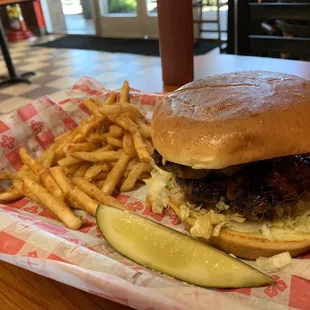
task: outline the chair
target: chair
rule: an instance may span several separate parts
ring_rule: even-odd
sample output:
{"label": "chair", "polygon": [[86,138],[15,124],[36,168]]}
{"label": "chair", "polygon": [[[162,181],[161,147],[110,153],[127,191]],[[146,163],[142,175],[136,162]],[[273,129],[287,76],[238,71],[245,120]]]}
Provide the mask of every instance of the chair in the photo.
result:
{"label": "chair", "polygon": [[[300,1],[286,1],[288,0],[277,1],[265,0],[261,2],[250,0],[235,0],[234,14],[235,18],[234,22],[235,28],[233,42],[234,40],[234,50],[236,54],[243,55],[270,56],[278,55],[280,57],[286,54],[294,55],[302,59],[310,59],[310,2],[306,0]],[[276,21],[276,25],[282,27],[285,25],[285,21],[303,21],[307,25],[303,27],[303,36],[296,36],[296,34],[288,33],[282,30],[283,36],[269,34],[263,29],[262,24],[267,21]],[[231,27],[231,22],[229,26]]]}
{"label": "chair", "polygon": [[[221,50],[225,48],[226,39],[223,39],[222,34],[228,31],[221,29],[221,19],[220,10],[223,6],[227,5],[227,0],[212,0],[214,1],[206,0],[201,0],[193,3],[193,8],[196,8],[198,10],[196,18],[194,18],[194,24],[198,26],[198,35],[197,39],[201,40],[210,41],[215,41],[219,46]],[[207,7],[216,7],[215,18],[211,19],[205,17],[205,13],[203,13],[203,9]],[[207,24],[212,24],[216,25],[215,29],[208,29],[202,26]],[[206,36],[207,34],[211,34],[216,33],[216,38],[211,38]]]}

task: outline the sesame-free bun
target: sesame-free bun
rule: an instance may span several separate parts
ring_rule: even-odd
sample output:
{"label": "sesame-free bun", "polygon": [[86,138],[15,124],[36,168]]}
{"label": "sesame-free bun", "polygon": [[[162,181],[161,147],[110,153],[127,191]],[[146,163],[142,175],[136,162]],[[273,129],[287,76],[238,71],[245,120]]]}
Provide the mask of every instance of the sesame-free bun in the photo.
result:
{"label": "sesame-free bun", "polygon": [[273,235],[279,238],[279,239],[272,241],[267,240],[261,233],[248,233],[235,231],[228,228],[222,228],[218,237],[211,236],[210,240],[204,240],[208,243],[216,247],[229,254],[233,254],[238,257],[248,259],[255,259],[259,257],[269,257],[284,252],[289,252],[292,257],[294,257],[306,252],[310,249],[310,234],[300,233],[290,229],[273,228]]}
{"label": "sesame-free bun", "polygon": [[211,76],[188,84],[168,95],[156,108],[153,115],[151,130],[152,137],[155,147],[165,160],[193,167],[195,169],[220,169],[234,165],[272,158],[310,152],[310,132],[309,128],[310,110],[310,81],[291,75],[265,71],[245,71]]}
{"label": "sesame-free bun", "polygon": [[[264,237],[261,232],[245,232],[233,230],[224,226],[220,231],[218,236],[211,236],[210,239],[200,238],[203,241],[229,254],[232,254],[240,258],[249,259],[255,259],[259,257],[269,257],[287,251],[293,257],[297,256],[310,250],[310,233],[301,233],[288,228],[282,228],[272,227],[272,234],[275,240],[271,241]],[[170,201],[169,205],[175,212],[178,217],[182,220],[181,217],[180,207]],[[191,218],[187,218],[184,222],[190,227],[194,225],[195,219]],[[243,223],[239,226],[242,227]]]}

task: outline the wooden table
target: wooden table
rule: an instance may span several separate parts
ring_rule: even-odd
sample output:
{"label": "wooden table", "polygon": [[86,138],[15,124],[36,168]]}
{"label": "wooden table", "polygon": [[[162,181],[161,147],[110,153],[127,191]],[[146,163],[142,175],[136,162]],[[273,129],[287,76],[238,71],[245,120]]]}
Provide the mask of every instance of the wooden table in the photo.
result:
{"label": "wooden table", "polygon": [[[0,307],[2,310],[23,309],[49,309],[53,310],[94,309],[122,310],[130,308],[112,302],[57,282],[48,279],[30,272],[8,264],[0,262]],[[235,71],[260,69],[290,73],[310,80],[310,63],[286,60],[252,57],[228,55],[220,55],[215,51],[203,56],[197,56],[195,59],[195,74],[197,79],[208,75]],[[147,79],[144,77],[134,86],[142,90],[153,91],[171,91],[178,86],[163,86],[161,80],[161,71],[155,71],[154,75],[150,74]]]}

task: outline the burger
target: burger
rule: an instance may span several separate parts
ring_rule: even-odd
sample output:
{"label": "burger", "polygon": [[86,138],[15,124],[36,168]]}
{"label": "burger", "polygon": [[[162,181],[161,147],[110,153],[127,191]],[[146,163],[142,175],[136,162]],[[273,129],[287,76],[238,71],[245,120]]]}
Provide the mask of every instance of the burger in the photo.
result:
{"label": "burger", "polygon": [[188,84],[169,94],[155,109],[152,120],[151,133],[155,149],[152,155],[156,166],[150,179],[146,180],[148,188],[147,202],[155,213],[163,213],[166,208],[172,208],[188,228],[189,233],[226,252],[242,258],[255,259],[260,256],[269,257],[287,250],[293,257],[310,250],[310,81],[291,75],[265,71],[245,71],[211,76]]}

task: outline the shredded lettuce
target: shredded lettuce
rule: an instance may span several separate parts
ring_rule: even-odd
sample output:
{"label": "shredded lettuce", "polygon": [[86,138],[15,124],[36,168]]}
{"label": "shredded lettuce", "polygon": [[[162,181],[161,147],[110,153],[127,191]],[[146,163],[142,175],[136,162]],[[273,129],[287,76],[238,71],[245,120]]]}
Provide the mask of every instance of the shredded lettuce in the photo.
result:
{"label": "shredded lettuce", "polygon": [[[209,212],[196,219],[195,223],[194,224],[190,230],[190,233],[194,236],[199,237],[203,237],[207,239],[209,239],[214,228],[214,225],[220,224],[226,220],[226,216],[222,214],[216,213],[212,210],[209,211]],[[221,226],[217,228],[218,233],[220,232],[219,231],[222,226]]]}
{"label": "shredded lettuce", "polygon": [[223,198],[222,196],[220,200],[215,206],[216,208],[222,211],[227,210],[231,207],[225,203]]}
{"label": "shredded lettuce", "polygon": [[148,196],[150,200],[152,207],[152,211],[156,213],[162,213],[164,208],[168,207],[169,199],[168,192],[165,190],[166,188],[167,183],[172,180],[172,175],[158,168],[152,171],[151,174],[152,177],[144,181],[147,185],[148,189]]}
{"label": "shredded lettuce", "polygon": [[265,221],[247,219],[240,214],[234,213],[230,210],[230,206],[226,203],[222,197],[216,205],[215,210],[207,210],[198,205],[193,204],[186,201],[180,187],[175,181],[172,174],[157,168],[151,172],[152,178],[145,180],[148,188],[148,197],[151,203],[153,212],[162,214],[165,208],[169,206],[169,201],[180,207],[180,216],[183,221],[190,217],[196,220],[190,231],[193,236],[208,238],[212,235],[217,236],[220,232],[221,228],[227,226],[231,229],[240,232],[250,233],[259,232],[267,239],[272,241],[275,239],[272,232],[272,228],[289,228],[301,233],[310,233],[310,202],[306,202],[301,200],[294,207],[277,205],[275,208],[276,218],[272,221]]}
{"label": "shredded lettuce", "polygon": [[180,207],[180,212],[181,218],[183,221],[190,216],[190,207],[184,204],[181,204]]}
{"label": "shredded lettuce", "polygon": [[256,260],[257,265],[261,268],[267,271],[272,271],[283,267],[291,263],[293,261],[289,252],[284,252],[279,254],[278,254],[268,258],[264,257],[258,257]]}
{"label": "shredded lettuce", "polygon": [[214,227],[211,234],[213,235],[211,236],[218,236],[220,232],[221,228],[228,224],[228,221],[224,221],[222,222],[221,222]]}
{"label": "shredded lettuce", "polygon": [[274,238],[271,232],[269,227],[268,227],[266,223],[263,223],[260,230],[261,230],[262,235],[268,240],[273,241],[274,241]]}

